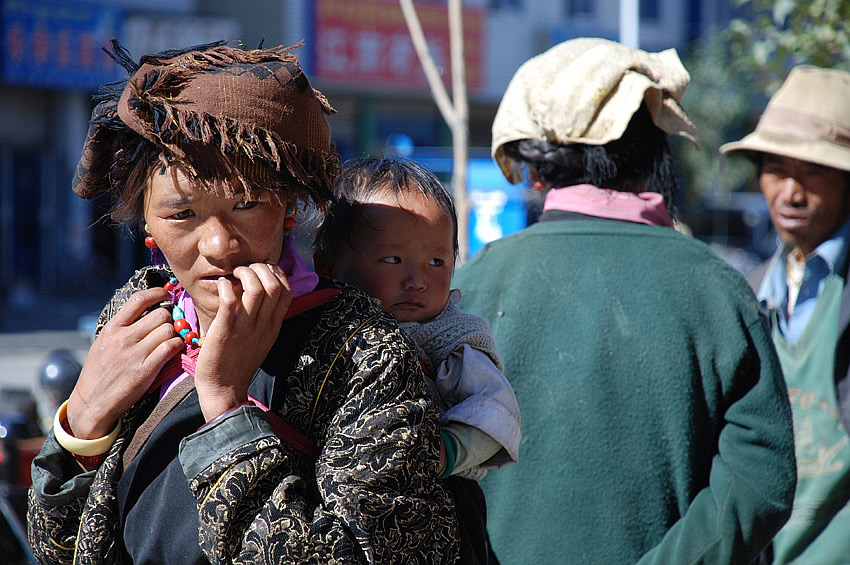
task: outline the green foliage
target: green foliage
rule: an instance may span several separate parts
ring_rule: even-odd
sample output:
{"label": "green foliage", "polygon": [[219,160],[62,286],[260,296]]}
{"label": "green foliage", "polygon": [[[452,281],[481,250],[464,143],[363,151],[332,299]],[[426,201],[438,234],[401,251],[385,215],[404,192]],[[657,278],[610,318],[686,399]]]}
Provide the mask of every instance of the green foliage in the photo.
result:
{"label": "green foliage", "polygon": [[735,0],[743,16],[732,21],[726,31],[733,59],[733,63],[739,73],[753,78],[754,86],[769,97],[777,90],[792,67],[802,64],[850,70],[850,3],[846,0]]}
{"label": "green foliage", "polygon": [[742,159],[723,159],[718,152],[720,144],[739,139],[754,129],[756,122],[768,99],[781,85],[791,68],[801,64],[850,70],[850,0],[732,0],[740,13],[725,29],[693,45],[685,64],[691,75],[691,84],[682,103],[699,130],[702,152],[681,143],[682,169],[684,179],[692,198],[718,191],[731,190],[747,182],[752,176],[753,168]]}
{"label": "green foliage", "polygon": [[679,143],[678,152],[683,161],[682,171],[685,183],[691,197],[698,197],[713,192],[730,190],[745,183],[751,174],[751,168],[746,161],[721,159],[718,151],[721,144],[746,134],[752,123],[748,118],[751,105],[751,93],[746,82],[738,80],[730,62],[731,56],[725,39],[720,33],[695,43],[685,64],[691,75],[691,83],[682,102],[699,133],[701,151],[689,143]]}

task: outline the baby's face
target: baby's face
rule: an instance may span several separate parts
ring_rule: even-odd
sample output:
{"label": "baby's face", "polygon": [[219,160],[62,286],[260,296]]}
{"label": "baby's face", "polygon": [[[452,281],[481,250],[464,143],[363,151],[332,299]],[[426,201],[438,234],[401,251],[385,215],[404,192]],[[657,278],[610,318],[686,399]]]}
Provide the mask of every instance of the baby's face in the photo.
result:
{"label": "baby's face", "polygon": [[399,321],[428,321],[441,313],[447,302],[453,270],[454,256],[452,220],[435,200],[426,198],[417,191],[406,191],[397,197],[387,191],[376,194],[365,203],[363,221],[352,237],[353,250],[344,244],[334,266],[334,276],[361,289],[381,301],[383,310],[392,314]]}

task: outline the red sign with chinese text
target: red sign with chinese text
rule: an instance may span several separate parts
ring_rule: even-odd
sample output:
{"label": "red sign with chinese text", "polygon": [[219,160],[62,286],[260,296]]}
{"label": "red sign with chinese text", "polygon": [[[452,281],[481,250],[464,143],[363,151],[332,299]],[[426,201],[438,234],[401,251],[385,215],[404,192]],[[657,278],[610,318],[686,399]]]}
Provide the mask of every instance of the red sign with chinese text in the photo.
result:
{"label": "red sign with chinese text", "polygon": [[[313,76],[324,82],[348,86],[374,88],[393,87],[403,89],[420,89],[428,84],[414,47],[398,0],[317,0],[314,4],[314,61]],[[433,3],[415,3],[416,10],[433,58],[447,85],[451,83],[450,46],[447,5],[443,2]],[[465,7],[463,11],[464,45],[467,85],[471,91],[482,84],[483,59],[482,55],[484,14],[480,7]]]}

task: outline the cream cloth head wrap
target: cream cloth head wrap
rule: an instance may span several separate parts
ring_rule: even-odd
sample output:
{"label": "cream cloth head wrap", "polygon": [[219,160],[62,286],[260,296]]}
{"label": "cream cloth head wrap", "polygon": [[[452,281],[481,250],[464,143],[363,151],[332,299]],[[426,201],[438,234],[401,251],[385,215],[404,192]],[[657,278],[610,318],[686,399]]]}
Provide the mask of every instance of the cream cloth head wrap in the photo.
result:
{"label": "cream cloth head wrap", "polygon": [[581,38],[564,42],[525,62],[511,80],[499,106],[493,125],[492,155],[507,179],[513,183],[522,182],[521,164],[505,154],[503,147],[505,143],[529,138],[564,144],[576,143],[601,145],[620,138],[641,103],[645,102],[655,124],[666,133],[686,137],[699,147],[696,130],[679,103],[689,83],[690,78],[674,49],[651,53],[602,39]]}

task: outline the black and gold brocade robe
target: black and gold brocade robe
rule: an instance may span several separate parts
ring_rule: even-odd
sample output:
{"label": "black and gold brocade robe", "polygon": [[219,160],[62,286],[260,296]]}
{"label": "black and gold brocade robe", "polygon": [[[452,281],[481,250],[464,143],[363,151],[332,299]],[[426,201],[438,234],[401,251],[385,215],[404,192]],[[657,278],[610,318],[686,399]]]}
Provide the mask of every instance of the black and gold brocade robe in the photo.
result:
{"label": "black and gold brocade robe", "polygon": [[[41,563],[205,562],[220,563],[454,563],[458,556],[457,524],[451,496],[437,477],[439,464],[439,414],[427,398],[415,352],[389,315],[382,314],[377,303],[352,287],[340,286],[341,294],[323,306],[286,320],[275,344],[248,392],[318,444],[321,453],[316,461],[284,443],[275,434],[261,408],[242,407],[214,425],[198,429],[204,423],[194,390],[161,423],[125,471],[122,456],[134,433],[157,404],[157,395],[148,395],[124,415],[122,432],[99,469],[82,474],[73,459],[50,435],[34,463],[28,513],[29,538]],[[149,267],[138,272],[114,297],[101,314],[101,327],[136,290],[161,285],[168,271]],[[321,285],[337,285],[324,279]]]}

